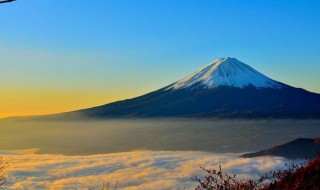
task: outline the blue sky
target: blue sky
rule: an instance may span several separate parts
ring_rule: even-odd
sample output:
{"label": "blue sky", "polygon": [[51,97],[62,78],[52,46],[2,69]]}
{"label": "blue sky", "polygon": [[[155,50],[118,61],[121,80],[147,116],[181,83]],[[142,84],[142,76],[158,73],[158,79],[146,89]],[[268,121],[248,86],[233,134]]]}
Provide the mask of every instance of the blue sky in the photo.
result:
{"label": "blue sky", "polygon": [[302,87],[315,92],[320,92],[320,1],[303,0],[249,0],[245,1],[233,0],[106,0],[85,1],[81,0],[67,0],[63,1],[51,0],[17,0],[16,2],[0,5],[0,81],[2,95],[8,105],[7,109],[14,109],[9,102],[26,101],[20,104],[26,106],[31,103],[30,99],[12,98],[12,94],[31,94],[36,99],[45,101],[47,96],[54,96],[56,104],[62,105],[71,99],[60,94],[88,94],[78,99],[76,107],[70,105],[61,110],[71,110],[75,108],[99,104],[143,94],[173,82],[198,69],[215,59],[228,56],[237,58],[272,78],[297,87]]}

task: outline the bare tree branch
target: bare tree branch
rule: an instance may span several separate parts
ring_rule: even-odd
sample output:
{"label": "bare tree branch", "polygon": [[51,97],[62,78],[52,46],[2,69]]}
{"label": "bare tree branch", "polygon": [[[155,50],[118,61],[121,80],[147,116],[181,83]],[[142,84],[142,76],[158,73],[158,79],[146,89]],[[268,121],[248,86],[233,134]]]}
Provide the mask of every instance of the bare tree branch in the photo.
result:
{"label": "bare tree branch", "polygon": [[3,3],[9,3],[17,0],[0,0],[0,4]]}
{"label": "bare tree branch", "polygon": [[3,189],[4,185],[5,187],[6,181],[6,167],[7,169],[8,163],[6,161],[5,162],[1,156],[0,158],[0,189]]}

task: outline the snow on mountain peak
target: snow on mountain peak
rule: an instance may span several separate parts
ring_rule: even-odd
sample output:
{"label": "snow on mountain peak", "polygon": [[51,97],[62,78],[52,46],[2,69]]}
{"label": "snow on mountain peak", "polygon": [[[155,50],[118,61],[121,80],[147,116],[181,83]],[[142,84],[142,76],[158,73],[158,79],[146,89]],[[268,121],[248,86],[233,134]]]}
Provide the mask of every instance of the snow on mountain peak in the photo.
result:
{"label": "snow on mountain peak", "polygon": [[243,88],[247,86],[253,86],[257,88],[282,88],[282,84],[269,78],[246,64],[241,62],[234,58],[228,57],[226,58],[221,58],[214,61],[205,67],[186,77],[176,82],[168,87],[167,89],[180,89],[194,87],[200,85],[204,87],[210,88],[214,88],[220,86],[227,86],[234,87]]}

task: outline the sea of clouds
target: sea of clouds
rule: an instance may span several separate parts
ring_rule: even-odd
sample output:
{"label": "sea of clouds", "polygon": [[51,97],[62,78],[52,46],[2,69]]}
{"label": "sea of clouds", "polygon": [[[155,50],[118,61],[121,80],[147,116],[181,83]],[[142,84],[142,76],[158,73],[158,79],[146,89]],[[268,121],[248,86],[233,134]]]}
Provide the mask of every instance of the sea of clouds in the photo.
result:
{"label": "sea of clouds", "polygon": [[216,168],[221,164],[224,171],[236,174],[243,178],[257,178],[270,170],[277,168],[284,168],[284,163],[291,162],[283,158],[277,157],[241,158],[234,154],[215,154],[206,152],[188,151],[138,151],[118,153],[83,156],[72,156],[45,154],[37,154],[32,151],[26,151],[17,153],[1,151],[0,153],[9,164],[7,169],[8,175],[8,189],[31,189],[35,190],[40,189],[47,189],[51,190],[56,189],[75,189],[84,190],[101,184],[107,182],[114,184],[118,181],[118,189],[129,190],[144,190],[193,189],[198,185],[190,178],[196,176],[204,176],[205,172],[200,169],[200,167],[211,168]]}

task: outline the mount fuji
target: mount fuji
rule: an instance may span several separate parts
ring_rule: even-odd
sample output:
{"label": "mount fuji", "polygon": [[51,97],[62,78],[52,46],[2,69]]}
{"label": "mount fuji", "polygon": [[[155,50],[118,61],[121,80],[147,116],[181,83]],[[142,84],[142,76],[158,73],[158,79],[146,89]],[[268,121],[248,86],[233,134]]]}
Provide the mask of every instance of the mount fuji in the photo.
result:
{"label": "mount fuji", "polygon": [[269,78],[258,72],[249,66],[237,60],[238,59],[227,57],[229,58],[221,58],[214,61],[205,67],[173,84],[167,89],[174,89],[193,88],[197,84],[206,88],[210,89],[221,86],[226,86],[233,87],[244,88],[251,85],[257,88],[281,88],[282,86],[281,84]]}
{"label": "mount fuji", "polygon": [[120,101],[100,106],[82,110],[59,114],[61,116],[73,117],[79,115],[91,118],[137,118],[160,117],[201,117],[228,118],[320,118],[320,95],[315,93],[309,92],[303,89],[293,87],[269,78],[251,67],[233,58],[228,57],[215,60],[208,65],[192,74],[178,81],[158,90],[135,98]]}

